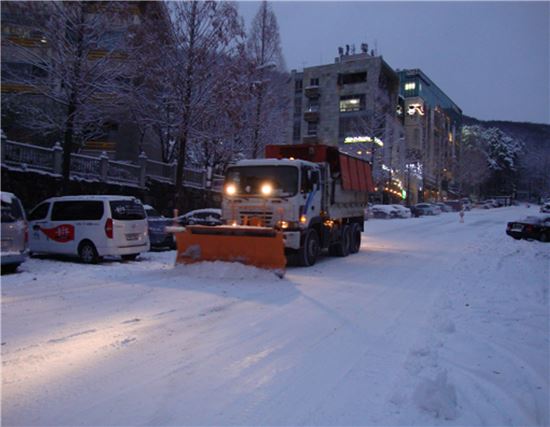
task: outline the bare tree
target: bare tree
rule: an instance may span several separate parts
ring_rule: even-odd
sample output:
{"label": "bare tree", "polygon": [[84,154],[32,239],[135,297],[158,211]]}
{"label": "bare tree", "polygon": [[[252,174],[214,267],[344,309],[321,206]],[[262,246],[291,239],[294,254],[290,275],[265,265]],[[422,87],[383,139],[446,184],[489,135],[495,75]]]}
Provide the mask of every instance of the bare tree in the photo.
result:
{"label": "bare tree", "polygon": [[164,100],[161,110],[168,119],[163,125],[158,121],[151,126],[158,125],[167,136],[175,134],[177,157],[177,169],[175,187],[175,205],[182,209],[185,202],[185,190],[183,186],[183,173],[186,162],[188,144],[195,141],[201,135],[200,124],[204,114],[213,106],[210,101],[215,87],[219,87],[220,80],[225,78],[223,74],[214,72],[222,65],[225,58],[234,54],[243,35],[242,28],[242,21],[238,16],[235,4],[227,2],[198,1],[168,3],[167,6],[172,25],[162,52],[162,61],[152,64],[150,71],[160,77],[158,87]]}
{"label": "bare tree", "polygon": [[25,72],[13,72],[9,79],[27,87],[34,97],[32,102],[23,90],[18,96],[22,101],[11,99],[11,105],[17,104],[26,117],[28,127],[43,134],[59,134],[63,143],[63,187],[66,191],[69,181],[71,152],[86,141],[102,133],[103,127],[109,116],[109,106],[113,106],[115,88],[119,73],[125,65],[123,54],[118,50],[123,42],[123,31],[113,31],[113,22],[122,22],[121,4],[114,2],[89,3],[83,2],[23,2],[15,6],[33,17],[40,34],[39,42],[30,44],[11,42],[8,47],[14,50],[14,54],[25,67]]}
{"label": "bare tree", "polygon": [[252,91],[254,102],[254,114],[252,118],[252,128],[251,153],[252,158],[256,158],[260,155],[262,147],[268,135],[273,134],[269,129],[280,131],[283,127],[280,122],[285,111],[286,101],[283,95],[285,91],[281,89],[286,79],[283,74],[285,66],[280,43],[279,29],[276,17],[269,3],[264,0],[261,4],[260,8],[253,21],[250,33],[247,41],[247,45],[252,64]]}

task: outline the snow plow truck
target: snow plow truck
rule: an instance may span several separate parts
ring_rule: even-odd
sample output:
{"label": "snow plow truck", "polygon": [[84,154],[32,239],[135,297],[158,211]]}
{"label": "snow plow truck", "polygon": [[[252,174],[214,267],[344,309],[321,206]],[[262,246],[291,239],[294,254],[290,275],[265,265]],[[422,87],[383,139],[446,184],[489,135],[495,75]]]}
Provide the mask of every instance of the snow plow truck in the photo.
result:
{"label": "snow plow truck", "polygon": [[222,204],[222,217],[225,225],[212,227],[202,226],[190,226],[176,233],[177,249],[177,263],[191,263],[203,261],[223,261],[238,262],[270,270],[282,277],[287,262],[304,266],[314,265],[322,249],[327,249],[330,255],[344,257],[359,251],[364,223],[364,214],[368,199],[368,193],[374,191],[370,162],[339,152],[338,148],[333,146],[300,144],[296,145],[267,145],[265,159],[243,160],[229,166],[225,175]]}

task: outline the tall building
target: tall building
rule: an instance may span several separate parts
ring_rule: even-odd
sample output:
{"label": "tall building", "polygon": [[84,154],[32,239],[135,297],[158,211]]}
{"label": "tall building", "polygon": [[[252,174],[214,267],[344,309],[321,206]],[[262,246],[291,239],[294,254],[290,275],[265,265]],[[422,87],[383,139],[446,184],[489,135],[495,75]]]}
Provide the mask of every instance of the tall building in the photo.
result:
{"label": "tall building", "polygon": [[409,177],[411,172],[421,180],[418,186],[418,200],[442,200],[456,196],[457,187],[454,181],[458,163],[462,118],[462,111],[428,76],[418,69],[411,69],[398,71],[400,82],[400,95],[403,99],[403,103],[398,114],[402,116],[407,144],[406,161]]}
{"label": "tall building", "polygon": [[398,192],[392,183],[396,179],[395,168],[392,163],[400,145],[404,144],[404,135],[402,124],[395,114],[398,100],[399,79],[395,71],[378,55],[373,52],[369,53],[367,44],[361,44],[361,53],[355,53],[348,45],[345,50],[339,47],[339,55],[332,64],[307,67],[301,72],[291,71],[291,88],[293,92],[290,119],[292,128],[289,134],[288,143],[316,143],[339,146],[341,150],[358,157],[366,158],[372,162],[374,177],[381,191],[385,188],[396,197]]}

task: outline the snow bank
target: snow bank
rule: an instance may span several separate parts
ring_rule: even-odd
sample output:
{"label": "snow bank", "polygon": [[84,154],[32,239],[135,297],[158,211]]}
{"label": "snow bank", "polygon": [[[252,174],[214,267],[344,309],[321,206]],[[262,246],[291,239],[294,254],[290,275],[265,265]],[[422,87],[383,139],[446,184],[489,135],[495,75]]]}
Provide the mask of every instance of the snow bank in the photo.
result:
{"label": "snow bank", "polygon": [[256,280],[267,281],[280,280],[276,275],[278,272],[261,269],[253,266],[249,266],[239,263],[235,263],[218,261],[212,262],[207,261],[194,264],[180,264],[176,265],[176,269],[180,270],[183,275],[195,278],[204,279],[216,279],[239,280]]}

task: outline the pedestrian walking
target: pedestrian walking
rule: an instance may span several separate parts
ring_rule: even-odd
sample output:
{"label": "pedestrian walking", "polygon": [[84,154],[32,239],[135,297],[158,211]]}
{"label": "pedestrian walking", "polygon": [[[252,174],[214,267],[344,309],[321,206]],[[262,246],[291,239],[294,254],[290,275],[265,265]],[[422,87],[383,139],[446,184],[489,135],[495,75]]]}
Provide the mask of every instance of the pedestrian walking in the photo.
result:
{"label": "pedestrian walking", "polygon": [[460,223],[464,223],[464,218],[465,212],[463,207],[462,207],[459,213],[460,219]]}

